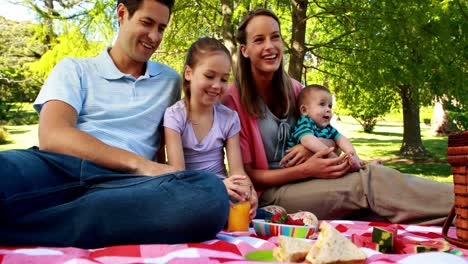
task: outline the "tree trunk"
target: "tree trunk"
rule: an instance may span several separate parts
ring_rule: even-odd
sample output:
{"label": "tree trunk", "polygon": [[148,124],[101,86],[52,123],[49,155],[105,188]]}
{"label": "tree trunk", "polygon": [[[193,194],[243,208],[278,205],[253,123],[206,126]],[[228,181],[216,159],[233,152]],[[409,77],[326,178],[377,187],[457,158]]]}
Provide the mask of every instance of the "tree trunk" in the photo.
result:
{"label": "tree trunk", "polygon": [[44,41],[44,44],[50,48],[52,47],[52,41],[54,38],[53,20],[54,12],[54,4],[53,0],[44,0],[45,10],[46,8],[47,17],[44,18],[47,29],[46,37]]}
{"label": "tree trunk", "polygon": [[452,132],[456,131],[456,127],[450,122],[449,121],[448,113],[444,107],[444,105],[447,101],[447,97],[444,97],[439,99],[435,102],[434,109],[431,121],[431,131],[434,135],[441,136],[447,135]]}
{"label": "tree trunk", "polygon": [[400,94],[402,99],[403,113],[403,121],[404,125],[403,134],[403,140],[401,148],[400,153],[405,156],[416,157],[420,157],[425,156],[429,154],[425,148],[422,143],[421,136],[419,108],[419,95],[417,90],[413,90],[409,85],[403,85],[399,87],[400,89]]}
{"label": "tree trunk", "polygon": [[237,48],[236,46],[235,35],[232,21],[233,15],[233,10],[232,1],[230,0],[221,0],[222,8],[222,17],[223,21],[222,28],[222,35],[224,40],[224,44],[230,52],[233,62],[232,66],[236,64],[236,57],[237,59],[236,52]]}
{"label": "tree trunk", "polygon": [[307,15],[307,9],[308,1],[293,0],[292,3],[293,10],[292,11],[292,26],[291,49],[290,53],[291,53],[288,72],[291,77],[297,80],[301,80],[302,71],[304,58],[306,50],[304,42],[305,42],[306,27]]}

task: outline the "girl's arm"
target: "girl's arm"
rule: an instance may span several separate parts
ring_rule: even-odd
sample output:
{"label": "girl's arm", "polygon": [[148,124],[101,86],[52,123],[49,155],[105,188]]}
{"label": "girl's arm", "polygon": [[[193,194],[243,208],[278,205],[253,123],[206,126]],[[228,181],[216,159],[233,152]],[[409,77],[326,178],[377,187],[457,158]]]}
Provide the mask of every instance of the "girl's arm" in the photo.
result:
{"label": "girl's arm", "polygon": [[245,170],[257,187],[263,188],[267,188],[281,185],[299,180],[315,177],[316,178],[337,178],[343,176],[348,171],[349,167],[348,162],[344,162],[347,157],[346,154],[336,158],[324,158],[333,151],[333,147],[328,149],[319,151],[303,163],[295,166],[279,169],[253,169],[251,164],[244,164]]}
{"label": "girl's arm", "polygon": [[[247,190],[251,193],[249,198],[251,205],[250,215],[250,219],[254,219],[258,205],[258,198],[252,182],[245,172],[244,167],[242,161],[239,138],[239,132],[233,136],[227,139],[225,147],[229,168],[229,178],[226,179],[226,185],[231,179],[235,180],[239,178],[240,185],[236,186],[226,186],[229,193],[230,189],[238,194],[246,189],[245,186],[247,186]],[[236,187],[241,187],[237,190]],[[244,176],[241,178],[237,176]]]}
{"label": "girl's arm", "polygon": [[183,151],[181,135],[173,129],[165,127],[164,129],[165,139],[167,151],[168,164],[174,167],[179,170],[185,170],[185,163]]}

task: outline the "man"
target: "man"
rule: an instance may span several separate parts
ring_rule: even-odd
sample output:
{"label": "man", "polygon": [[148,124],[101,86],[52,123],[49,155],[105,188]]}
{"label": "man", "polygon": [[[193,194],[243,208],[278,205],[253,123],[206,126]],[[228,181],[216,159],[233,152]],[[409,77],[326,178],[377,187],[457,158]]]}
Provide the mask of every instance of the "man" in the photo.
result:
{"label": "man", "polygon": [[122,244],[195,242],[213,238],[226,222],[229,209],[228,196],[223,184],[215,175],[198,171],[177,172],[173,167],[153,161],[160,144],[163,111],[180,97],[180,78],[174,70],[162,64],[149,61],[150,56],[157,50],[169,20],[174,0],[118,0],[117,12],[120,28],[115,44],[94,58],[84,59],[67,58],[58,63],[47,79],[34,104],[35,109],[39,112],[39,149],[0,151],[0,245],[73,246],[91,248]]}

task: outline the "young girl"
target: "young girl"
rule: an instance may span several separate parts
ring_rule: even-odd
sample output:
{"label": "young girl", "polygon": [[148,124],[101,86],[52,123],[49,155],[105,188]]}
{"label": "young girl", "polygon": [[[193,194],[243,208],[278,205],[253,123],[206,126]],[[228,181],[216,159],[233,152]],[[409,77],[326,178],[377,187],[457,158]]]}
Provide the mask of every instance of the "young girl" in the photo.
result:
{"label": "young girl", "polygon": [[[219,103],[220,98],[226,90],[230,75],[231,63],[231,57],[229,52],[223,44],[216,39],[203,37],[192,44],[188,51],[183,71],[183,90],[186,98],[177,102],[166,110],[164,118],[165,136],[168,160],[170,165],[182,170],[204,170],[212,172],[218,175],[222,178],[230,197],[238,201],[250,201],[251,205],[250,216],[251,220],[255,215],[257,204],[257,198],[251,182],[243,168],[239,142],[240,121],[236,112]],[[225,146],[230,173],[230,177],[227,178],[227,172],[224,163],[224,148]]]}

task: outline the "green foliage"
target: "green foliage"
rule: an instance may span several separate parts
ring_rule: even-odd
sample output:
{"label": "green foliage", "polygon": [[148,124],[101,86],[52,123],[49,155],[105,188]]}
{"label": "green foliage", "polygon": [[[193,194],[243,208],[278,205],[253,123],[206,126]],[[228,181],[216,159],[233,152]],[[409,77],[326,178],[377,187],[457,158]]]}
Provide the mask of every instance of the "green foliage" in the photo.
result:
{"label": "green foliage", "polygon": [[10,110],[13,102],[32,102],[36,96],[40,86],[40,81],[28,68],[27,64],[36,60],[40,57],[41,53],[45,51],[45,47],[39,43],[33,44],[36,40],[35,30],[36,26],[28,22],[19,22],[8,21],[0,17],[0,52],[2,55],[0,58],[0,121],[5,121],[11,118]]}
{"label": "green foliage", "polygon": [[448,112],[448,119],[452,121],[459,130],[468,130],[468,112],[467,107],[460,106],[459,104],[449,104],[445,106]]}
{"label": "green foliage", "polygon": [[96,56],[106,45],[102,42],[91,42],[87,40],[85,35],[80,30],[78,27],[72,24],[65,24],[63,30],[64,33],[60,35],[56,38],[56,43],[53,48],[44,53],[40,59],[29,64],[30,69],[44,80],[56,64],[58,62],[65,57],[87,57]]}

